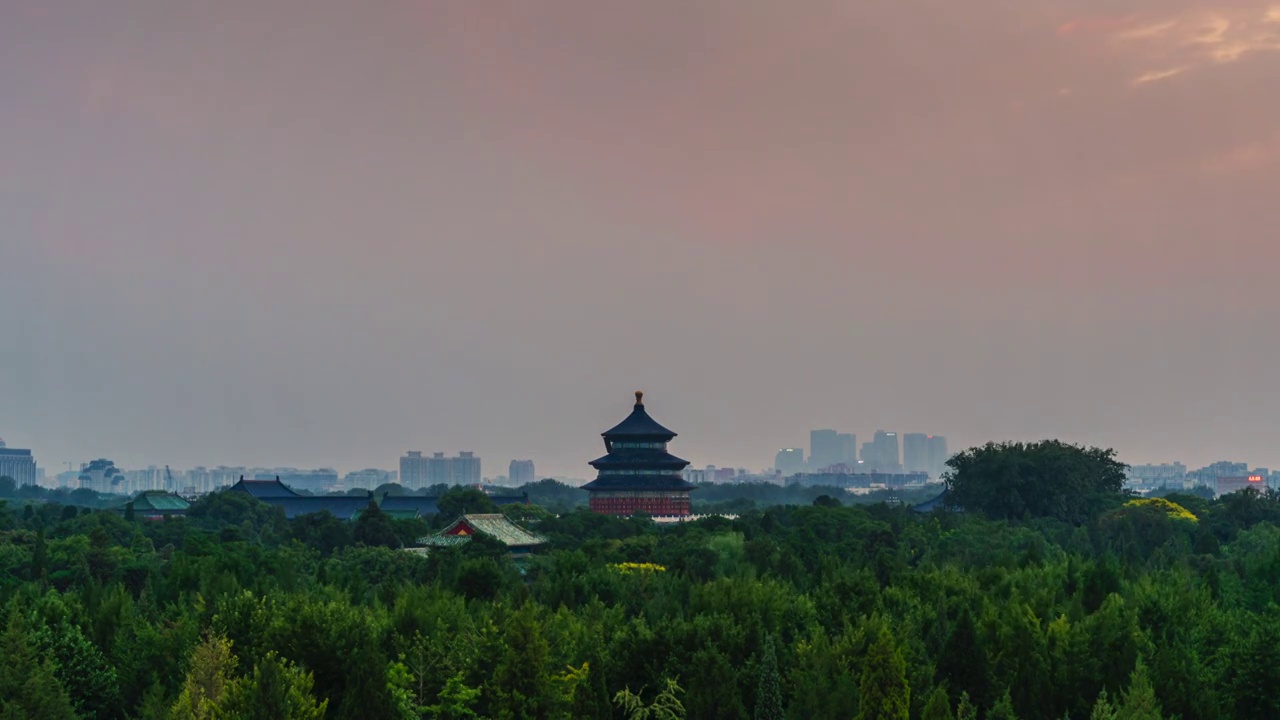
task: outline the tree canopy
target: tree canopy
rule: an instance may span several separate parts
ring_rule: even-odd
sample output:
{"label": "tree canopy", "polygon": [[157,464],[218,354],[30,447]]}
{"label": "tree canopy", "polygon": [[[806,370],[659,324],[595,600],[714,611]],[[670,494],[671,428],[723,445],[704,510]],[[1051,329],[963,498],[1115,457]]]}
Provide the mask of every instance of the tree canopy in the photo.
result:
{"label": "tree canopy", "polygon": [[1052,518],[1081,525],[1100,510],[1121,500],[1126,466],[1115,459],[1115,450],[1078,446],[1054,440],[1033,443],[1010,442],[989,444],[959,452],[947,461],[948,470],[943,476],[949,491],[949,502],[970,511],[976,511],[996,519],[1018,519],[1026,516]]}

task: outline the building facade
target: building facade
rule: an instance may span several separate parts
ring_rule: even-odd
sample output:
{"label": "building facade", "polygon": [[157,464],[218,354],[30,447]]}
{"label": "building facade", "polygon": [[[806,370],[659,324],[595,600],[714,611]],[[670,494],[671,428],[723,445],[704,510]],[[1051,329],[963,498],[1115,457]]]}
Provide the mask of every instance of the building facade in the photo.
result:
{"label": "building facade", "polygon": [[31,451],[27,449],[8,448],[4,441],[0,439],[0,477],[11,477],[18,486],[37,484],[37,466]]}
{"label": "building facade", "polygon": [[667,452],[667,444],[677,435],[652,419],[647,413],[643,404],[643,393],[636,392],[636,401],[631,414],[619,424],[602,434],[607,454],[589,463],[599,472],[597,478],[582,487],[589,492],[589,508],[596,513],[616,515],[687,516],[691,513],[690,492],[696,487],[685,480],[681,473],[690,463]]}
{"label": "building facade", "polygon": [[435,485],[477,485],[481,483],[481,470],[480,459],[472,452],[460,452],[457,457],[446,457],[443,452],[436,452],[426,458],[421,451],[409,451],[400,460],[400,482],[405,488],[418,489]]}
{"label": "building facade", "polygon": [[806,468],[806,464],[804,450],[800,448],[782,448],[776,453],[775,458],[774,468],[784,475],[789,475],[804,472]]}
{"label": "building facade", "polygon": [[517,487],[534,482],[536,481],[534,464],[532,460],[512,460],[509,465],[508,482],[510,486]]}

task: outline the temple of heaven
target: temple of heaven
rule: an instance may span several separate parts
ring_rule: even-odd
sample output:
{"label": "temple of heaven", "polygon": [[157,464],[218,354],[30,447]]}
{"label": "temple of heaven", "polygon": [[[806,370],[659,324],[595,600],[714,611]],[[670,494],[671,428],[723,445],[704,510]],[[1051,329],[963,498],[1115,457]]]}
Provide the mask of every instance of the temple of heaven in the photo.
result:
{"label": "temple of heaven", "polygon": [[614,515],[686,516],[690,514],[690,493],[695,487],[683,479],[682,471],[690,462],[668,453],[665,446],[677,435],[652,419],[645,410],[642,392],[635,392],[636,401],[631,414],[616,426],[602,433],[607,454],[589,463],[599,472],[597,478],[583,486],[589,493],[589,506],[592,512]]}

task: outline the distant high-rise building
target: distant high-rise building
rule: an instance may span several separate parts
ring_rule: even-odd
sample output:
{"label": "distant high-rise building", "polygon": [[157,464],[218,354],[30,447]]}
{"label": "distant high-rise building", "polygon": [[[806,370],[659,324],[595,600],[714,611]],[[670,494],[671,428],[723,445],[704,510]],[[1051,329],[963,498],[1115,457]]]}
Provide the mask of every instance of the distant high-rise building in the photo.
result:
{"label": "distant high-rise building", "polygon": [[869,470],[877,472],[896,472],[901,470],[901,466],[897,433],[877,430],[871,443],[863,445],[863,461]]}
{"label": "distant high-rise building", "polygon": [[785,476],[794,474],[804,472],[805,468],[805,458],[803,449],[799,448],[781,448],[775,456],[775,460],[774,467]]}
{"label": "distant high-rise building", "polygon": [[532,460],[512,460],[509,465],[508,482],[511,487],[518,487],[531,483],[535,481],[535,467]]}
{"label": "distant high-rise building", "polygon": [[445,457],[444,452],[435,452],[431,457],[426,459],[426,476],[425,483],[429,486],[442,484],[446,485],[453,484],[454,480],[452,459]]}
{"label": "distant high-rise building", "polygon": [[17,486],[30,485],[35,485],[37,481],[37,474],[36,463],[30,450],[24,449],[8,448],[5,442],[0,438],[0,477],[11,477]]}
{"label": "distant high-rise building", "polygon": [[929,472],[928,443],[928,436],[922,433],[907,433],[902,436],[902,460],[903,468],[908,472]]}
{"label": "distant high-rise building", "polygon": [[940,478],[947,468],[946,463],[950,457],[946,437],[929,434],[926,439],[927,472],[935,479]]}
{"label": "distant high-rise building", "polygon": [[99,493],[123,493],[127,489],[122,486],[125,480],[123,473],[117,468],[112,461],[105,459],[97,459],[83,465],[78,479],[80,487],[89,489]]}
{"label": "distant high-rise building", "polygon": [[858,458],[857,435],[846,433],[837,435],[841,446],[841,463],[850,468],[854,468],[857,464]]}
{"label": "distant high-rise building", "polygon": [[[370,468],[362,470],[349,472],[343,477],[343,485],[346,490],[355,489],[373,490],[384,484],[398,482],[397,472],[392,471]],[[406,459],[402,458],[402,465]]]}
{"label": "distant high-rise building", "polygon": [[410,489],[417,489],[427,486],[427,475],[428,460],[421,451],[409,451],[400,458],[400,465],[399,476],[401,485]]}
{"label": "distant high-rise building", "polygon": [[476,457],[473,452],[460,452],[458,456],[450,459],[451,463],[451,483],[455,485],[478,485],[482,482],[480,458]]}
{"label": "distant high-rise building", "polygon": [[838,464],[842,461],[842,445],[838,433],[831,429],[820,429],[810,431],[809,469],[815,472],[823,468]]}

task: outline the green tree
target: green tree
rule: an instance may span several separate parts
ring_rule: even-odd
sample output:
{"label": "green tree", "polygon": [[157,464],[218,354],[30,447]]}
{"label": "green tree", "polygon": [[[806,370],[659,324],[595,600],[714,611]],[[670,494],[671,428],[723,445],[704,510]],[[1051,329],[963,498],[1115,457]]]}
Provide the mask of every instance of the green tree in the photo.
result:
{"label": "green tree", "polygon": [[984,720],[1017,720],[1017,716],[1014,710],[1010,692],[1007,688],[1003,694],[986,714]]}
{"label": "green tree", "polygon": [[943,476],[950,492],[948,501],[956,505],[998,519],[1017,519],[1027,515],[1034,517],[1050,517],[1077,524],[1084,523],[1095,514],[1120,498],[1127,467],[1115,459],[1115,451],[1110,449],[1086,448],[1053,440],[1034,443],[992,443],[963,451],[947,461],[949,469]]}
{"label": "green tree", "polygon": [[1124,692],[1121,703],[1115,714],[1116,720],[1162,720],[1163,717],[1160,704],[1155,695],[1154,689],[1150,682],[1145,664],[1139,660],[1131,676],[1129,688]]}
{"label": "green tree", "polygon": [[325,716],[327,700],[318,703],[312,694],[313,682],[312,675],[279,658],[273,651],[269,651],[262,659],[255,663],[251,674],[231,682],[219,707],[218,716],[240,720],[319,720]]}
{"label": "green tree", "polygon": [[935,686],[929,697],[922,711],[921,720],[955,720],[955,716],[952,712],[950,700],[946,691],[940,686]]}
{"label": "green tree", "polygon": [[1110,701],[1105,687],[1100,693],[1092,709],[1090,716],[1090,720],[1116,720],[1116,710],[1114,706]]}
{"label": "green tree", "polygon": [[761,653],[760,662],[760,684],[756,686],[756,711],[752,717],[756,720],[782,720],[783,716],[782,705],[782,682],[778,675],[778,657],[773,645],[773,635],[764,638],[764,649]]}
{"label": "green tree", "polygon": [[119,716],[120,691],[117,673],[108,660],[77,626],[67,622],[58,622],[53,625],[40,628],[34,635],[36,645],[42,655],[51,656],[56,661],[55,674],[68,692],[78,715],[89,720],[112,718]]}
{"label": "green tree", "polygon": [[910,691],[906,678],[906,665],[901,652],[896,646],[887,628],[881,627],[864,660],[860,687],[860,696],[858,720],[908,720],[910,705]]}
{"label": "green tree", "polygon": [[376,503],[370,502],[369,506],[361,512],[354,525],[353,536],[354,541],[372,547],[383,547],[395,549],[401,546],[390,517],[379,508]]}
{"label": "green tree", "polygon": [[548,674],[549,646],[541,630],[541,625],[534,604],[528,604],[511,614],[504,626],[502,635],[504,647],[503,655],[494,672],[491,686],[499,720],[537,720],[549,717],[555,704],[555,694]]}
{"label": "green tree", "polygon": [[238,659],[232,653],[230,640],[218,635],[211,635],[193,649],[190,656],[189,668],[180,693],[170,713],[173,720],[212,720],[218,717],[218,709],[227,694]]}
{"label": "green tree", "polygon": [[0,638],[0,718],[7,720],[58,720],[77,717],[70,697],[56,676],[56,664],[47,655],[42,659],[29,635],[16,604],[13,604],[5,631]]}
{"label": "green tree", "polygon": [[962,692],[957,705],[956,716],[956,720],[977,720],[978,716],[978,711],[977,706],[973,704],[967,692]]}
{"label": "green tree", "polygon": [[444,521],[449,521],[460,515],[468,513],[498,513],[498,508],[485,492],[475,488],[463,486],[457,486],[449,490],[439,497],[437,502],[438,514]]}
{"label": "green tree", "polygon": [[465,683],[465,673],[459,672],[449,678],[437,697],[435,702],[425,707],[425,717],[434,720],[474,720],[480,716],[473,709],[481,694],[481,689],[470,687]]}
{"label": "green tree", "polygon": [[684,706],[678,697],[684,690],[673,679],[663,679],[664,686],[651,703],[646,704],[640,694],[633,693],[627,688],[615,694],[614,703],[623,711],[625,720],[683,720],[686,715]]}

